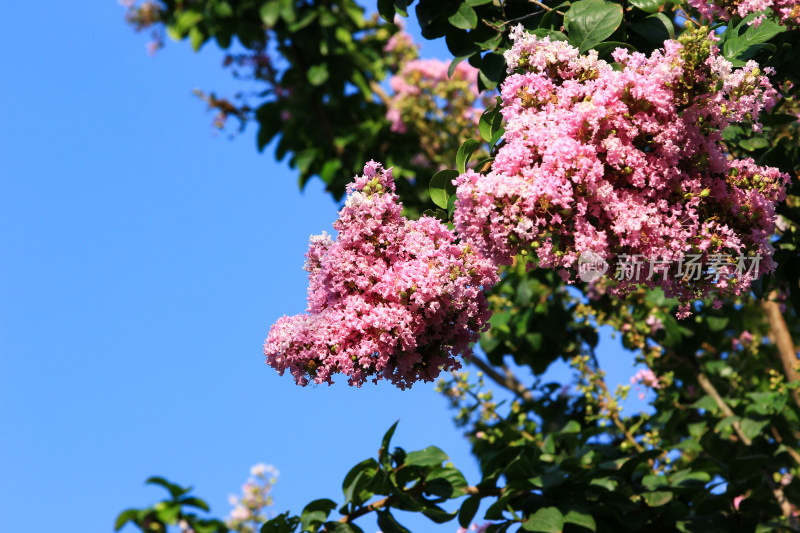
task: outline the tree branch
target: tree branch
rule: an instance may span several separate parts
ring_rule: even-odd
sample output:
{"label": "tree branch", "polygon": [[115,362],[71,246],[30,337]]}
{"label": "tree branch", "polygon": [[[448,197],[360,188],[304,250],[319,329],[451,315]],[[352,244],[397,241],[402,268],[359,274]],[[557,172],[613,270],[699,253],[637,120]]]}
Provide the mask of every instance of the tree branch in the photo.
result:
{"label": "tree branch", "polygon": [[476,355],[472,355],[468,360],[476,365],[488,376],[499,385],[520,396],[527,401],[533,401],[534,398],[530,390],[521,383],[506,365],[501,365],[505,375],[499,373],[489,364]]}
{"label": "tree branch", "polygon": [[[708,395],[712,397],[717,405],[726,417],[734,416],[734,413],[726,403],[704,372],[699,372],[697,379],[700,385]],[[738,421],[731,424],[739,438],[745,445],[750,446],[753,441],[744,434]]]}
{"label": "tree branch", "polygon": [[[782,511],[783,516],[789,521],[790,525],[794,528],[798,528],[798,522],[793,513],[793,507],[786,497],[781,487],[773,480],[770,472],[765,468],[763,472],[764,477]],[[715,401],[725,416],[734,416],[733,412],[704,373],[700,372],[698,375],[698,382],[701,386]],[[745,445],[750,446],[752,442],[748,437],[744,435],[738,422],[734,422],[733,427],[740,439]]]}
{"label": "tree branch", "polygon": [[[796,382],[800,381],[800,376],[797,371],[796,366],[798,362],[797,352],[793,344],[791,336],[785,320],[780,310],[779,304],[773,300],[762,300],[762,307],[769,322],[771,335],[776,345],[779,354],[786,378],[790,384]],[[792,394],[796,404],[800,408],[800,395],[796,389],[793,389]],[[774,292],[770,297],[774,297]]]}
{"label": "tree branch", "polygon": [[[400,499],[397,495],[391,495],[366,506],[357,509],[351,513],[344,516],[337,521],[340,523],[350,523],[356,519],[369,513],[389,506]],[[464,495],[477,496],[498,496],[502,494],[505,489],[494,487],[482,488],[475,486],[469,486],[463,489]],[[424,484],[413,487],[409,493],[421,493],[424,489]]]}

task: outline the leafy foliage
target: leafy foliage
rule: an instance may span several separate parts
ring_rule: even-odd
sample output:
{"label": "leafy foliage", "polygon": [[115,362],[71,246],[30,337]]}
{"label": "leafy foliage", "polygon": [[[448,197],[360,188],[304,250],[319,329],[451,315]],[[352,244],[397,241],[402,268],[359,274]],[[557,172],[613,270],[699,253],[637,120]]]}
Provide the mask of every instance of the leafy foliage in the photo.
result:
{"label": "leafy foliage", "polygon": [[[729,155],[776,167],[794,177],[786,199],[779,205],[778,233],[773,237],[777,269],[748,292],[714,310],[710,300],[694,304],[692,318],[678,322],[674,316],[677,303],[658,290],[637,290],[623,299],[611,295],[612,278],[568,286],[554,273],[529,269],[526,256],[518,256],[489,295],[493,318],[479,345],[485,355],[472,358],[480,373],[458,373],[438,385],[456,412],[456,423],[466,429],[482,475],[472,486],[436,446],[410,452],[390,446],[395,425],[387,432],[377,457],[363,460],[346,474],[340,499],[311,501],[299,515],[284,512],[264,524],[262,532],[329,531],[359,532],[369,513],[383,532],[406,531],[391,511],[418,512],[437,524],[457,520],[462,527],[489,520],[486,531],[680,531],[684,532],[797,530],[800,416],[796,348],[800,339],[800,183],[800,141],[798,87],[800,75],[800,31],[767,19],[754,26],[755,15],[729,20],[716,45],[735,66],[751,61],[775,70],[771,78],[783,95],[778,105],[760,118],[764,128],[757,132],[747,124],[730,126],[722,133]],[[233,64],[255,64],[253,75],[265,88],[253,104],[214,99],[216,109],[258,125],[257,144],[261,151],[275,139],[276,156],[296,167],[301,185],[318,175],[337,199],[343,195],[345,183],[372,157],[395,167],[399,193],[411,217],[426,210],[446,221],[453,216],[453,179],[467,169],[487,173],[506,132],[498,106],[486,106],[472,139],[458,138],[458,150],[418,165],[413,157],[421,151],[419,132],[392,133],[381,82],[399,69],[400,52],[386,52],[387,43],[400,30],[393,22],[413,8],[425,39],[444,38],[452,57],[450,75],[463,60],[479,70],[478,87],[489,95],[507,76],[503,54],[510,46],[509,29],[518,24],[540,37],[561,40],[613,62],[612,51],[620,47],[648,54],[698,21],[698,14],[675,0],[593,0],[532,2],[527,0],[378,0],[379,17],[365,18],[364,9],[350,0],[208,0],[185,2],[173,0],[131,20],[138,28],[163,24],[168,34],[199,49],[210,40],[227,49],[236,40],[247,52]],[[626,348],[659,379],[648,385],[653,412],[626,415],[620,406],[633,386],[610,389],[594,355],[601,327],[614,332]],[[161,531],[186,519],[198,533],[228,530],[220,520],[196,518],[191,508],[207,510],[187,489],[153,477],[171,496],[151,508],[125,510],[117,520],[117,530],[130,522],[144,531]],[[546,383],[547,369],[558,359],[572,365],[572,383]],[[497,403],[487,380],[506,390],[511,401]]]}

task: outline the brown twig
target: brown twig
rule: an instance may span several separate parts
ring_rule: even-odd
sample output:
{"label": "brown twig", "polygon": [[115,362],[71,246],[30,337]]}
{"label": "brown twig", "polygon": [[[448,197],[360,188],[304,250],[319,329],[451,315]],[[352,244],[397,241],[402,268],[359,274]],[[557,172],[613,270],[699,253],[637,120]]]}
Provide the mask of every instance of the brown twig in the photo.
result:
{"label": "brown twig", "polygon": [[768,485],[781,509],[782,513],[793,529],[797,529],[800,525],[797,519],[794,515],[793,505],[787,499],[780,485],[774,481],[770,473],[767,469],[763,469],[763,473]]}
{"label": "brown twig", "polygon": [[[800,466],[800,454],[795,450],[789,446],[785,446],[787,452],[794,460]],[[775,426],[771,426],[770,430],[772,434],[775,439],[779,444],[783,444],[783,440]]]}
{"label": "brown twig", "polygon": [[[800,376],[797,371],[796,366],[798,362],[797,352],[793,344],[792,339],[785,320],[780,310],[779,304],[770,298],[775,296],[773,292],[768,300],[762,300],[761,304],[769,323],[771,336],[776,345],[779,354],[786,378],[790,384],[800,381]],[[800,407],[800,395],[796,389],[793,389],[792,394],[796,404]]]}
{"label": "brown twig", "polygon": [[[734,416],[733,412],[721,396],[709,379],[702,371],[698,373],[697,381],[707,394],[712,397],[719,408],[726,417]],[[739,438],[745,445],[750,446],[752,442],[752,440],[744,434],[738,421],[732,424],[733,428]]]}
{"label": "brown twig", "polygon": [[512,392],[518,395],[527,401],[533,401],[534,397],[530,390],[521,383],[506,365],[501,365],[505,375],[499,373],[493,367],[476,355],[469,357],[469,361],[473,363],[495,382]]}
{"label": "brown twig", "polygon": [[[619,417],[618,412],[609,410],[612,420],[619,430],[623,433],[625,437],[634,447],[639,453],[643,452],[644,448],[635,438],[630,432]],[[606,397],[610,399],[611,395],[603,378],[599,376],[598,382]],[[654,460],[650,459],[648,461],[651,467],[655,466]]]}
{"label": "brown twig", "polygon": [[368,83],[370,88],[376,96],[380,99],[382,103],[388,107],[391,103],[391,98],[386,92],[381,85],[374,80],[372,80]]}

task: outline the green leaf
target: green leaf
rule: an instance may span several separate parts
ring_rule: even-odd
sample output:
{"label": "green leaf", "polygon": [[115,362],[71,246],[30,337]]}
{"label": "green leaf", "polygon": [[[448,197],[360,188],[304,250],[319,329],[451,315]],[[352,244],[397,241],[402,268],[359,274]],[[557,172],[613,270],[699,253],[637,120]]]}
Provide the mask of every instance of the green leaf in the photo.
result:
{"label": "green leaf", "polygon": [[324,526],[325,530],[329,533],[364,533],[359,527],[352,523],[343,523],[335,521],[325,522]]}
{"label": "green leaf", "polygon": [[135,520],[138,514],[138,510],[134,509],[127,509],[119,514],[115,522],[114,530],[118,531],[126,524],[131,521]]}
{"label": "green leaf", "polygon": [[293,533],[300,522],[299,518],[295,516],[289,516],[288,511],[275,517],[263,524],[260,530],[260,533]]}
{"label": "green leaf", "polygon": [[184,506],[189,506],[198,508],[203,510],[209,513],[210,509],[208,503],[201,499],[196,497],[188,497],[180,500],[179,503]]}
{"label": "green leaf", "polygon": [[190,43],[194,51],[198,51],[205,41],[206,39],[204,33],[195,26],[189,30],[189,37]]}
{"label": "green leaf", "polygon": [[316,11],[311,11],[304,15],[302,19],[296,22],[290,24],[289,28],[288,28],[290,32],[294,33],[304,28],[313,22],[317,18],[318,14]]}
{"label": "green leaf", "polygon": [[182,36],[186,34],[189,30],[203,20],[204,17],[202,13],[194,10],[186,10],[178,14],[173,28]]}
{"label": "green leaf", "polygon": [[560,510],[555,507],[546,507],[538,510],[525,521],[522,525],[522,530],[529,531],[547,533],[561,533],[564,523],[564,518]]}
{"label": "green leaf", "polygon": [[574,3],[565,14],[565,23],[570,43],[583,53],[612,35],[622,22],[623,14],[621,5],[606,2],[602,0],[581,0]]}
{"label": "green leaf", "polygon": [[734,66],[740,66],[745,62],[741,60],[750,58],[759,49],[761,44],[765,43],[778,34],[786,30],[785,27],[769,19],[765,19],[757,26],[751,26],[750,22],[760,14],[752,13],[746,17],[738,24],[727,29],[723,35],[722,53],[725,58],[734,62]]}
{"label": "green leaf", "polygon": [[171,496],[176,499],[191,491],[191,487],[184,488],[176,484],[172,483],[168,481],[164,478],[159,476],[155,476],[148,478],[145,482],[145,484],[153,484],[161,486],[168,490]]}
{"label": "green leaf", "polygon": [[469,57],[470,56],[456,56],[458,57],[454,57],[450,64],[448,68],[448,72],[447,74],[448,78],[451,78],[458,64],[465,59]]}
{"label": "green leaf", "polygon": [[462,3],[459,7],[458,11],[449,17],[448,18],[450,24],[458,28],[466,30],[473,29],[477,26],[478,19],[477,14],[473,8],[467,3]]}
{"label": "green leaf", "polygon": [[273,27],[279,18],[281,10],[281,4],[276,0],[272,0],[263,4],[259,10],[259,14],[263,23],[268,27]]}
{"label": "green leaf", "polygon": [[461,174],[466,173],[466,165],[474,152],[480,144],[480,142],[474,139],[467,139],[459,148],[456,157],[457,170]]}
{"label": "green leaf", "polygon": [[445,523],[450,521],[457,516],[457,511],[448,512],[434,504],[428,504],[422,511],[423,515],[430,519],[432,521],[439,524]]}
{"label": "green leaf", "polygon": [[446,169],[436,173],[432,178],[429,185],[429,191],[433,202],[439,207],[447,210],[448,206],[449,197],[455,194],[456,187],[451,182],[460,175],[459,171],[451,169]]}
{"label": "green leaf", "polygon": [[707,321],[710,331],[720,331],[724,330],[727,325],[729,321],[729,317],[724,317],[708,316]]}
{"label": "green leaf", "polygon": [[315,86],[319,86],[326,82],[329,76],[328,70],[326,64],[322,63],[322,64],[315,65],[310,67],[307,72],[307,78],[310,83]]}
{"label": "green leaf", "polygon": [[748,138],[740,140],[738,144],[743,148],[749,151],[753,151],[765,148],[770,145],[766,138],[759,136],[755,136],[757,137]]}
{"label": "green leaf", "polygon": [[506,64],[503,56],[496,53],[486,53],[481,60],[479,75],[479,79],[486,89],[492,89],[497,86],[502,78],[506,68]]}
{"label": "green leaf", "polygon": [[783,409],[788,398],[787,393],[771,392],[751,392],[746,395],[752,401],[746,407],[746,414],[773,415],[780,413]]}
{"label": "green leaf", "polygon": [[396,521],[389,511],[378,511],[377,523],[382,532],[383,533],[410,533],[410,531]]}
{"label": "green leaf", "polygon": [[661,13],[655,13],[642,20],[635,23],[630,26],[633,31],[651,43],[657,45],[661,45],[664,41],[675,37],[675,32],[674,27],[670,19]]}
{"label": "green leaf", "polygon": [[502,121],[502,116],[499,112],[499,105],[485,110],[482,114],[479,121],[479,129],[482,139],[486,141],[490,141],[494,132],[500,128]]}
{"label": "green leaf", "polygon": [[716,432],[720,432],[732,426],[733,424],[741,421],[741,417],[733,415],[732,416],[728,416],[719,421],[715,426],[714,431]]}
{"label": "green leaf", "polygon": [[452,466],[442,468],[438,468],[429,473],[426,477],[425,482],[425,492],[444,498],[456,498],[462,496],[468,484],[462,473]]}
{"label": "green leaf", "polygon": [[[422,450],[413,451],[407,454],[405,460],[404,465],[411,466],[419,466],[423,467],[434,466],[439,466],[444,461],[448,459],[448,456],[440,449],[434,446],[430,446]],[[446,209],[446,203],[444,207]]]}
{"label": "green leaf", "polygon": [[393,424],[383,437],[381,447],[379,451],[379,456],[380,462],[385,466],[390,466],[389,457],[389,448],[392,437],[394,433],[399,422],[399,420]]}
{"label": "green leaf", "polygon": [[592,531],[596,531],[596,524],[594,518],[588,513],[575,510],[571,510],[564,516],[563,523],[571,523],[583,527]]}
{"label": "green leaf", "polygon": [[315,531],[319,525],[326,521],[331,511],[336,508],[336,503],[329,499],[319,499],[313,501],[306,505],[301,514],[301,523],[303,531]]}
{"label": "green leaf", "polygon": [[383,19],[389,23],[393,23],[395,14],[394,0],[378,0],[377,5],[378,12]]}
{"label": "green leaf", "polygon": [[492,149],[494,149],[496,144],[504,134],[505,133],[505,129],[503,128],[499,128],[498,130],[493,133],[491,140],[490,138],[489,144]]}
{"label": "green leaf", "polygon": [[760,435],[765,426],[769,424],[769,419],[763,419],[745,418],[741,423],[741,429],[743,434],[751,440]]}
{"label": "green leaf", "polygon": [[664,6],[665,0],[629,0],[630,4],[631,4],[641,10],[650,13],[656,13]]}
{"label": "green leaf", "polygon": [[480,503],[480,499],[476,496],[470,496],[461,505],[458,516],[458,522],[464,529],[469,527],[478,510]]}
{"label": "green leaf", "polygon": [[379,467],[378,463],[374,459],[370,458],[361,462],[352,468],[345,477],[343,483],[342,488],[345,498],[344,506],[353,501],[357,505],[361,504],[365,498],[369,498],[369,492],[366,488],[372,480]]}
{"label": "green leaf", "polygon": [[671,501],[673,496],[672,492],[666,491],[655,491],[651,492],[646,492],[641,494],[647,505],[651,507],[658,507],[664,505],[670,501]]}

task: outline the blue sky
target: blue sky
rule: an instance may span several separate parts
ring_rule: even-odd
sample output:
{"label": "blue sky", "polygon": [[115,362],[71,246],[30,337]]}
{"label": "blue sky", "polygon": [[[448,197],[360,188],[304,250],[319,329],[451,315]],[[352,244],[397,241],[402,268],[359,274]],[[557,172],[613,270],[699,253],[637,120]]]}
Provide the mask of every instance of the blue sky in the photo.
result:
{"label": "blue sky", "polygon": [[[225,134],[214,135],[203,103],[190,94],[194,87],[232,94],[237,88],[220,66],[222,53],[210,46],[195,55],[186,44],[171,43],[152,58],[145,53],[146,35],[135,35],[123,22],[123,9],[112,2],[9,2],[0,34],[4,77],[0,91],[4,103],[0,133],[0,510],[4,530],[32,533],[111,531],[116,514],[125,507],[148,505],[162,496],[160,489],[142,485],[154,473],[193,486],[219,516],[228,513],[227,494],[237,493],[255,462],[273,463],[282,472],[275,490],[276,510],[300,511],[306,502],[322,497],[341,498],[341,481],[351,465],[376,454],[382,434],[397,419],[401,420],[394,443],[409,450],[435,444],[446,450],[474,484],[478,472],[443,400],[428,383],[403,393],[386,384],[351,390],[342,380],[334,387],[299,388],[264,365],[261,346],[271,324],[283,314],[301,313],[305,306],[306,273],[301,268],[309,234],[329,230],[338,209],[315,180],[300,194],[295,173],[256,151],[253,129],[230,141]],[[633,372],[629,364],[612,364],[612,379],[626,380]],[[599,355],[616,361],[615,342]],[[377,527],[369,519],[362,522],[365,532]],[[456,531],[452,522],[435,530]]]}

